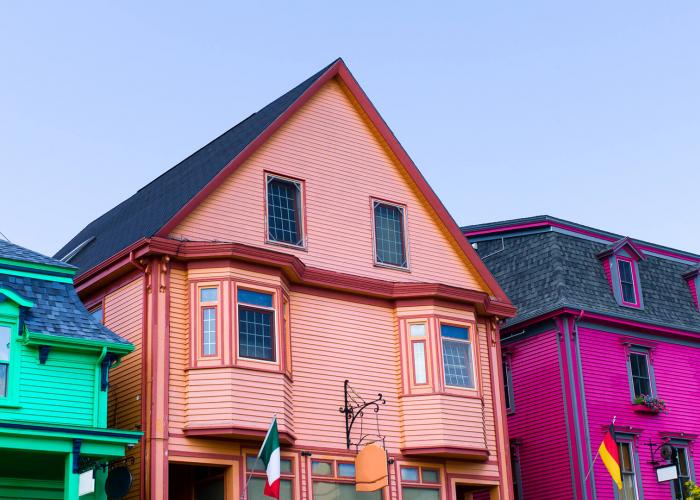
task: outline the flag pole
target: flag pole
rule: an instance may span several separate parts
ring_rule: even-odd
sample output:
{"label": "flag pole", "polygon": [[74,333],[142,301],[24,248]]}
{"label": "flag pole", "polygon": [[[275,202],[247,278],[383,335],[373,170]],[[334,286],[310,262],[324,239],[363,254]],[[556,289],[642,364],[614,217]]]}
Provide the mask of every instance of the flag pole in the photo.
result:
{"label": "flag pole", "polygon": [[[248,498],[247,497],[248,486],[254,472],[259,462],[261,453],[265,443],[269,435],[272,425],[275,421],[278,414],[277,411],[273,416],[262,444],[258,453],[256,457],[256,460],[248,475],[245,485],[241,493],[240,500],[244,500]],[[244,460],[243,467],[247,466]]]}
{"label": "flag pole", "polygon": [[[599,456],[600,451],[600,447],[599,447],[594,458],[591,463],[591,465],[583,481],[587,481],[593,469],[593,467],[596,461]],[[612,422],[613,427],[614,425],[616,420],[616,416],[614,416]]]}

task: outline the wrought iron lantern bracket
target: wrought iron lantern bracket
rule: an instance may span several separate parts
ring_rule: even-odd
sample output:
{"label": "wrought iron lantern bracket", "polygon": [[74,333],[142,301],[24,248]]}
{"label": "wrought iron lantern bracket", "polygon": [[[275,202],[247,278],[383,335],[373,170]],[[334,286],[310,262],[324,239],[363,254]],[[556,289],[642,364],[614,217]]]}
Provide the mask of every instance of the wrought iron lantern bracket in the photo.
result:
{"label": "wrought iron lantern bracket", "polygon": [[[380,406],[387,403],[380,392],[376,398],[370,401],[366,401],[354,391],[350,385],[349,380],[344,380],[344,407],[339,408],[340,413],[344,414],[345,418],[346,442],[347,449],[350,449],[353,444],[357,447],[368,437],[368,434],[363,434],[362,426],[361,424],[360,439],[355,443],[352,442],[351,435],[354,423],[359,416],[361,422],[365,411],[369,408],[376,414],[379,414]],[[378,415],[377,416],[377,438],[384,442],[384,437],[379,434]]]}

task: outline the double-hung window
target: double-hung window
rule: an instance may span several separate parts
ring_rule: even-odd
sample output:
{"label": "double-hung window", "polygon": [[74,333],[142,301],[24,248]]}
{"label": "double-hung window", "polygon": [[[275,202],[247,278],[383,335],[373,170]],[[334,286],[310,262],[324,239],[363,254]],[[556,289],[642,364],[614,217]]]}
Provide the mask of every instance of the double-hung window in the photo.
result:
{"label": "double-hung window", "polygon": [[635,273],[633,261],[618,257],[617,262],[621,296],[623,304],[635,306],[639,304],[639,300],[637,296],[637,291]]}
{"label": "double-hung window", "polygon": [[415,323],[409,325],[411,346],[413,363],[413,383],[418,385],[427,383],[426,354],[426,323]]}
{"label": "double-hung window", "polygon": [[269,242],[282,243],[300,247],[304,247],[304,233],[302,211],[302,186],[301,182],[267,174],[266,184],[267,196],[267,237]]}
{"label": "double-hung window", "polygon": [[239,357],[270,361],[275,361],[275,337],[274,333],[275,325],[273,298],[273,294],[243,289],[237,290],[238,311]]}
{"label": "double-hung window", "polygon": [[475,388],[474,379],[472,343],[470,337],[470,328],[445,324],[441,324],[441,334],[444,372],[446,385],[461,388]]}
{"label": "double-hung window", "polygon": [[8,389],[10,361],[11,335],[12,331],[9,327],[0,325],[0,398],[7,397],[8,395]]}
{"label": "double-hung window", "polygon": [[648,352],[638,351],[630,351],[629,355],[630,371],[633,394],[635,398],[643,396],[649,396],[653,394]]}
{"label": "double-hung window", "polygon": [[[675,446],[677,451],[678,465],[678,474],[681,485],[685,488],[685,483],[691,480],[690,466],[688,454],[688,448],[684,447]],[[676,500],[687,498],[688,493],[684,488],[682,491],[678,480],[671,481],[673,488],[673,498]]]}
{"label": "double-hung window", "polygon": [[407,269],[408,265],[405,230],[405,208],[401,206],[374,200],[373,205],[374,231],[375,264],[401,268]]}
{"label": "double-hung window", "polygon": [[618,448],[622,481],[622,489],[619,493],[619,500],[638,500],[638,494],[634,451],[632,442],[624,441],[618,443]]}
{"label": "double-hung window", "polygon": [[218,288],[214,287],[206,287],[200,289],[200,298],[202,333],[202,343],[201,347],[203,356],[216,356],[218,351],[217,344],[217,316],[218,294]]}

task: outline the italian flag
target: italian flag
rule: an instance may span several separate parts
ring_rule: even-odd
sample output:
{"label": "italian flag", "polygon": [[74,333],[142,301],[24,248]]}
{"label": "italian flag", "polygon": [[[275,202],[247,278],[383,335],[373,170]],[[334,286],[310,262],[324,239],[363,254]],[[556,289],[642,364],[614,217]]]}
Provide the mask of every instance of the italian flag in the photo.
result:
{"label": "italian flag", "polygon": [[599,448],[599,454],[609,473],[620,491],[622,488],[622,484],[620,464],[619,460],[618,447],[615,438],[614,428],[611,423],[609,430],[605,434],[602,442]]}
{"label": "italian flag", "polygon": [[262,460],[266,468],[267,479],[264,489],[264,495],[279,500],[280,496],[280,449],[277,422],[275,415],[268,430],[257,458]]}

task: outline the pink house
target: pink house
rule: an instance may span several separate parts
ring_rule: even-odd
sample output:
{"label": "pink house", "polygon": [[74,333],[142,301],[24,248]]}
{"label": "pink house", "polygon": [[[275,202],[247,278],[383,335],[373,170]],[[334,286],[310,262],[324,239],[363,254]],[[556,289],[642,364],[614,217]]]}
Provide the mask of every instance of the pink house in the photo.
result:
{"label": "pink house", "polygon": [[[504,379],[516,499],[682,499],[680,481],[657,481],[656,468],[668,464],[659,447],[667,443],[677,451],[674,459],[682,481],[695,480],[695,465],[699,452],[700,419],[696,393],[700,385],[700,314],[697,294],[700,256],[640,241],[547,216],[543,216],[461,228],[518,309],[518,315],[504,322],[502,342]],[[601,461],[594,459],[605,432],[614,418],[624,487],[619,492]]]}

